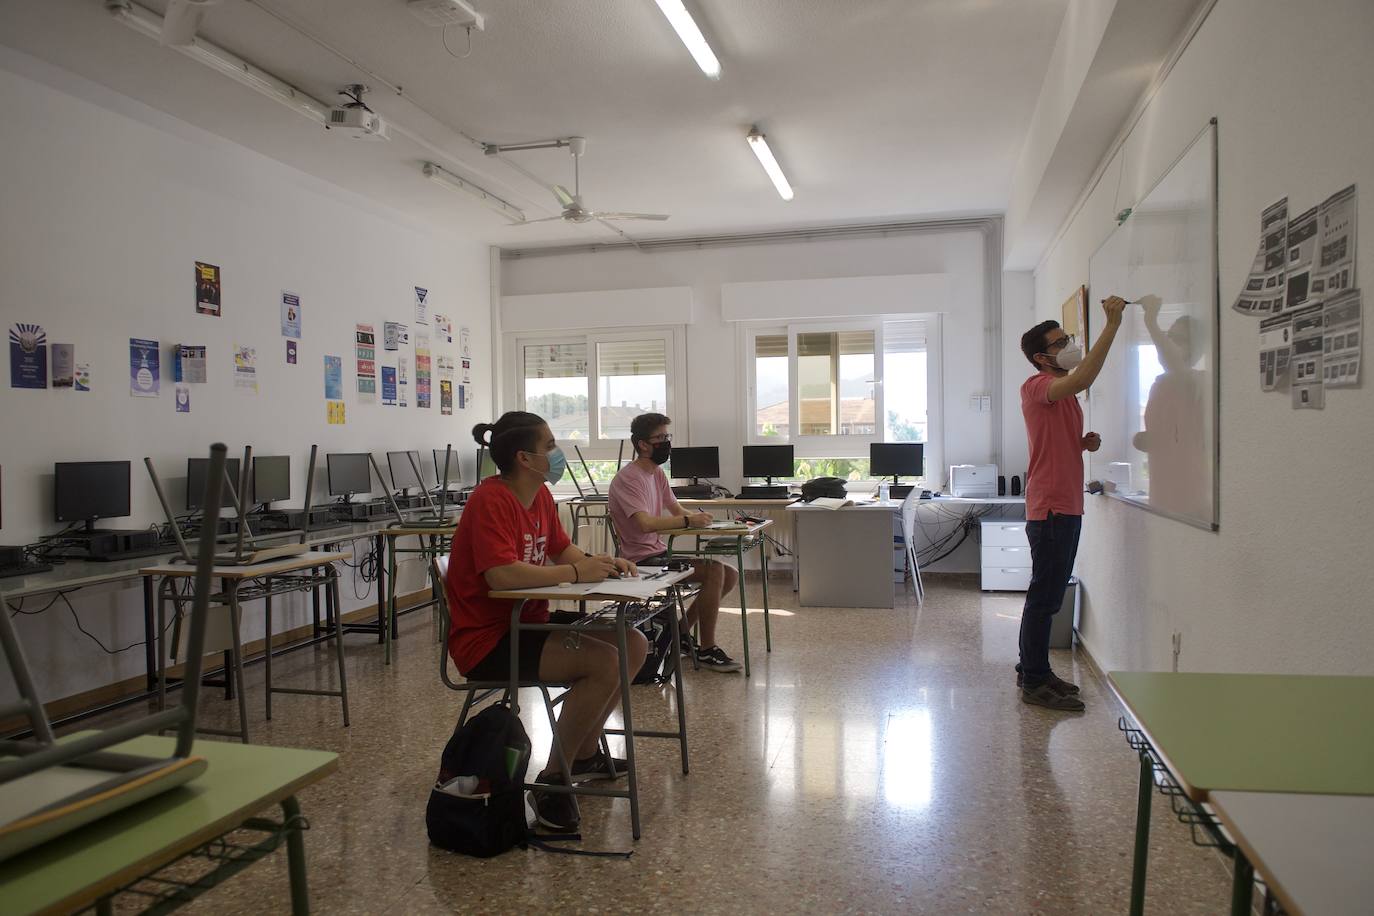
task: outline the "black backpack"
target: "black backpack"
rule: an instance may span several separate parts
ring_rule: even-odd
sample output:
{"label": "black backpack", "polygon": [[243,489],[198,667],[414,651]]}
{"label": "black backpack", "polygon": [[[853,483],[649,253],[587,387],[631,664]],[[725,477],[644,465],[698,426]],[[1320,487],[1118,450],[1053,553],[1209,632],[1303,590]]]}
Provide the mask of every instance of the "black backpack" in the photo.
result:
{"label": "black backpack", "polygon": [[[639,685],[665,683],[672,672],[678,647],[673,645],[670,614],[676,613],[676,602],[669,602],[665,608],[637,625],[639,630],[644,633],[649,643],[649,648],[644,663],[632,679],[632,684]],[[639,613],[646,608],[637,604],[627,608],[627,613]]]}
{"label": "black backpack", "polygon": [[821,477],[809,480],[801,486],[801,494],[804,501],[809,502],[819,498],[826,497],[844,499],[848,497],[844,479],[836,477]]}
{"label": "black backpack", "polygon": [[[532,746],[520,720],[505,703],[499,703],[485,709],[456,728],[443,750],[438,777],[426,807],[426,826],[431,843],[442,848],[479,857],[492,857],[524,841],[528,833],[523,788]],[[467,791],[459,793],[459,781]]]}

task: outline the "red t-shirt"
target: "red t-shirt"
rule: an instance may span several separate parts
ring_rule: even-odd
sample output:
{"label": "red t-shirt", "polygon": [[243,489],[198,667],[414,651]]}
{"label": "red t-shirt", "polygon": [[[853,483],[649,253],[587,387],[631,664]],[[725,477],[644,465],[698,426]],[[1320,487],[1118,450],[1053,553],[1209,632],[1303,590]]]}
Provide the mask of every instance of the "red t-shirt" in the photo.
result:
{"label": "red t-shirt", "polygon": [[[454,536],[445,587],[452,620],[448,640],[448,651],[461,673],[471,670],[495,647],[509,630],[513,601],[488,598],[489,586],[484,575],[487,570],[519,562],[546,566],[546,560],[560,556],[571,543],[559,520],[556,505],[548,488],[541,486],[531,507],[527,510],[501,478],[493,476],[480,483],[465,505]],[[528,601],[521,612],[522,622],[543,623],[549,620],[548,601]]]}
{"label": "red t-shirt", "polygon": [[1021,387],[1021,399],[1029,446],[1029,460],[1026,489],[1026,519],[1043,521],[1049,513],[1081,516],[1083,512],[1083,468],[1082,461],[1083,413],[1077,398],[1072,396],[1051,402],[1048,389],[1056,377],[1047,372],[1040,372],[1028,379]]}

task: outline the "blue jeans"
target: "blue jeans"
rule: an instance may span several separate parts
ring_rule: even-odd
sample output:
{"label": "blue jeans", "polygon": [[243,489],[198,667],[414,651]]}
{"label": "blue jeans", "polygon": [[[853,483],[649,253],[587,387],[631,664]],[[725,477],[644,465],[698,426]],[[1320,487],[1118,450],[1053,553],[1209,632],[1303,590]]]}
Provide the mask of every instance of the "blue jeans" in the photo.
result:
{"label": "blue jeans", "polygon": [[1060,610],[1073,568],[1081,530],[1082,516],[1049,513],[1045,520],[1027,521],[1026,530],[1032,557],[1032,575],[1022,615],[1019,640],[1020,662],[1016,669],[1022,673],[1024,686],[1037,687],[1050,675],[1049,644],[1053,615]]}

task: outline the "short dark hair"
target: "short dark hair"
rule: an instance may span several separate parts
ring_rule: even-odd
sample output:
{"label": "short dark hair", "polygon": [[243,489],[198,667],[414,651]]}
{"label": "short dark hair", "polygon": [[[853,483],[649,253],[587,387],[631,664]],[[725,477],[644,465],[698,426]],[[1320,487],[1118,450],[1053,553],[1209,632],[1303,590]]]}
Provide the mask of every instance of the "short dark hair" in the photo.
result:
{"label": "short dark hair", "polygon": [[630,437],[633,444],[641,441],[646,441],[659,427],[671,424],[671,419],[666,415],[659,413],[646,413],[635,417],[630,426]]}
{"label": "short dark hair", "polygon": [[1060,327],[1059,323],[1051,319],[1036,325],[1022,335],[1021,342],[1021,349],[1028,360],[1037,370],[1041,368],[1040,364],[1035,361],[1035,355],[1046,352],[1046,336],[1049,331]]}
{"label": "short dark hair", "polygon": [[523,411],[511,411],[506,413],[494,424],[478,424],[473,427],[472,434],[476,442],[487,447],[491,453],[492,459],[504,476],[514,469],[516,455],[522,451],[532,451],[539,441],[539,430],[547,422],[537,414]]}

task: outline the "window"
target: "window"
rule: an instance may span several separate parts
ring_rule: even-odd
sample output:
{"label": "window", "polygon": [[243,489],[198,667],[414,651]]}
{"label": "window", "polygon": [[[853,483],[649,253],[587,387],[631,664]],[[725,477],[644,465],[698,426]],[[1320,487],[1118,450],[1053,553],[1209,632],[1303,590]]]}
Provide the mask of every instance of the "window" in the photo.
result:
{"label": "window", "polygon": [[929,442],[931,380],[937,368],[929,358],[928,337],[938,330],[938,318],[883,321],[878,319],[839,323],[829,326],[745,327],[744,334],[748,381],[746,438],[749,443],[790,442],[794,444],[798,477],[837,476],[853,480],[867,479],[869,444],[877,442]]}
{"label": "window", "polygon": [[[635,416],[651,411],[672,415],[674,391],[681,390],[673,373],[681,361],[675,330],[648,329],[631,332],[593,332],[534,337],[511,335],[507,351],[512,357],[516,404],[547,419],[557,441],[579,445],[587,458],[611,458],[613,468],[618,443],[628,438],[630,424]],[[677,426],[685,427],[685,416]]]}

